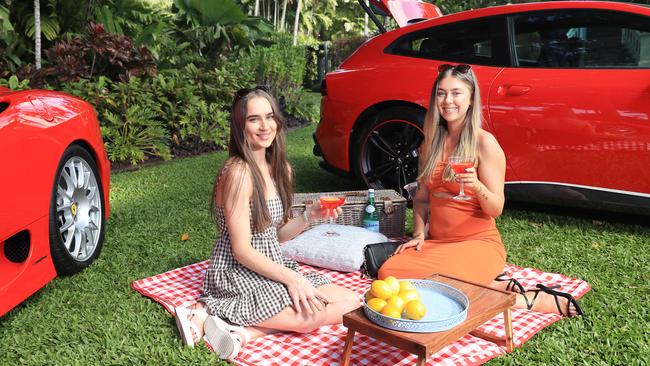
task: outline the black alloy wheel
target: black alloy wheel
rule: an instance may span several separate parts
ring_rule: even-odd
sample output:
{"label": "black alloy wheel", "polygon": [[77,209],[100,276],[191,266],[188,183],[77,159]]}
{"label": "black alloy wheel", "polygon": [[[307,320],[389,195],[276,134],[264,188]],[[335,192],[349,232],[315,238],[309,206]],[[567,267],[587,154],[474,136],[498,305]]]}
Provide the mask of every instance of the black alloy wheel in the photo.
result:
{"label": "black alloy wheel", "polygon": [[423,139],[423,132],[422,127],[424,113],[411,108],[401,107],[394,107],[381,111],[371,119],[359,134],[356,145],[356,153],[353,160],[356,176],[362,179],[366,186],[377,189],[392,189],[407,197],[409,197],[403,186],[416,180],[418,172],[418,149]]}

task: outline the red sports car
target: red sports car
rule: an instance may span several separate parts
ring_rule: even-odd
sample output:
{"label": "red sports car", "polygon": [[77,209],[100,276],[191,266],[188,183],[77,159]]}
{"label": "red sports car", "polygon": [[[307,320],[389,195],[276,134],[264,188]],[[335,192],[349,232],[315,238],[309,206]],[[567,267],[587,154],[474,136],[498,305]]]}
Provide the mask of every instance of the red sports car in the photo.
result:
{"label": "red sports car", "polygon": [[89,104],[77,98],[57,92],[41,90],[15,91],[0,87],[0,201],[0,317],[57,276],[76,273],[94,261],[100,253],[106,221],[109,215],[109,188],[110,166],[104,149],[96,113]]}
{"label": "red sports car", "polygon": [[419,147],[422,137],[422,123],[439,64],[469,64],[478,77],[483,100],[484,128],[495,135],[507,156],[506,194],[513,199],[650,214],[650,7],[618,2],[585,1],[533,3],[499,6],[462,12],[443,16],[434,5],[408,0],[370,0],[375,11],[392,14],[401,27],[370,39],[334,71],[327,74],[322,86],[321,120],[316,132],[314,152],[325,160],[320,164],[327,169],[362,179],[368,186],[400,189],[405,184],[416,179]]}

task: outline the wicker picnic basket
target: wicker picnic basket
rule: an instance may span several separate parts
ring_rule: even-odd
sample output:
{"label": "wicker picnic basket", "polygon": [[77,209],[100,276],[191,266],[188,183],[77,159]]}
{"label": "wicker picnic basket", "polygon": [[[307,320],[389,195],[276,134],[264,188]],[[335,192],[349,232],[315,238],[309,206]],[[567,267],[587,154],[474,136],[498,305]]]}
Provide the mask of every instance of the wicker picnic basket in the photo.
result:
{"label": "wicker picnic basket", "polygon": [[[297,217],[302,214],[306,206],[320,199],[321,196],[326,195],[340,197],[345,196],[346,201],[342,208],[343,212],[335,222],[336,224],[362,227],[365,206],[367,202],[367,191],[340,191],[338,192],[295,193],[293,197],[293,203],[291,211],[291,217]],[[406,208],[407,200],[394,190],[375,190],[375,206],[379,213],[380,221],[380,232],[388,237],[403,237],[405,229]],[[310,224],[310,228],[314,226],[329,222],[325,220],[316,220]]]}

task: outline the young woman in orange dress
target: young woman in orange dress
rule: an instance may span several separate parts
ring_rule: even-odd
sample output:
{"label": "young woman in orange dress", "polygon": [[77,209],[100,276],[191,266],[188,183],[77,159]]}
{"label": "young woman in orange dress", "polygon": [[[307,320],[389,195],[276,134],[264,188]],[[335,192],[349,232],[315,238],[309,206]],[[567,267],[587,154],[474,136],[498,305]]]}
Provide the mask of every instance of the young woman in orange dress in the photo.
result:
{"label": "young woman in orange dress", "polygon": [[[482,118],[481,98],[475,75],[469,65],[456,65],[442,64],[439,69],[439,74],[434,84],[424,127],[424,140],[421,146],[420,167],[417,192],[413,200],[413,239],[399,246],[394,255],[383,264],[379,271],[379,279],[392,275],[398,278],[424,278],[436,273],[442,274],[471,282],[518,293],[516,306],[544,312],[553,312],[568,316],[582,313],[577,301],[569,294],[541,285],[535,289],[526,291],[516,280],[505,278],[502,273],[506,259],[506,252],[494,219],[502,214],[504,203],[505,155],[494,136],[481,128]],[[455,174],[448,161],[453,155],[473,160],[473,164],[463,172]],[[463,200],[456,197],[460,189],[461,182],[469,199]]]}

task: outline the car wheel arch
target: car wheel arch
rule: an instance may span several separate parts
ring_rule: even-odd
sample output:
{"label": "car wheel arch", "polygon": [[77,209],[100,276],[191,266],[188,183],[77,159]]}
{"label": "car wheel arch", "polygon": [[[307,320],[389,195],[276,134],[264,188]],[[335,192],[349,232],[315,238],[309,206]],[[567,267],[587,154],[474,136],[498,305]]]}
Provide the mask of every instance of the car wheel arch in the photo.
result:
{"label": "car wheel arch", "polygon": [[[368,110],[364,119],[359,119],[355,133],[351,134],[350,159],[351,171],[359,183],[377,189],[393,189],[404,194],[402,186],[411,182],[417,177],[417,151],[422,139],[422,132],[426,110],[420,106],[409,103],[387,103],[376,106],[373,110]],[[393,168],[396,175],[390,173]]]}
{"label": "car wheel arch", "polygon": [[[382,110],[397,108],[407,108],[412,109],[418,113],[420,113],[424,116],[427,111],[427,109],[418,104],[411,102],[400,100],[392,100],[388,101],[384,101],[370,106],[363,111],[355,121],[350,133],[349,144],[348,143],[349,149],[348,156],[350,167],[353,167],[355,157],[354,155],[356,148],[354,143],[359,137],[360,132],[363,131],[364,127],[371,119],[376,118]],[[351,173],[354,174],[354,173],[351,168]]]}

